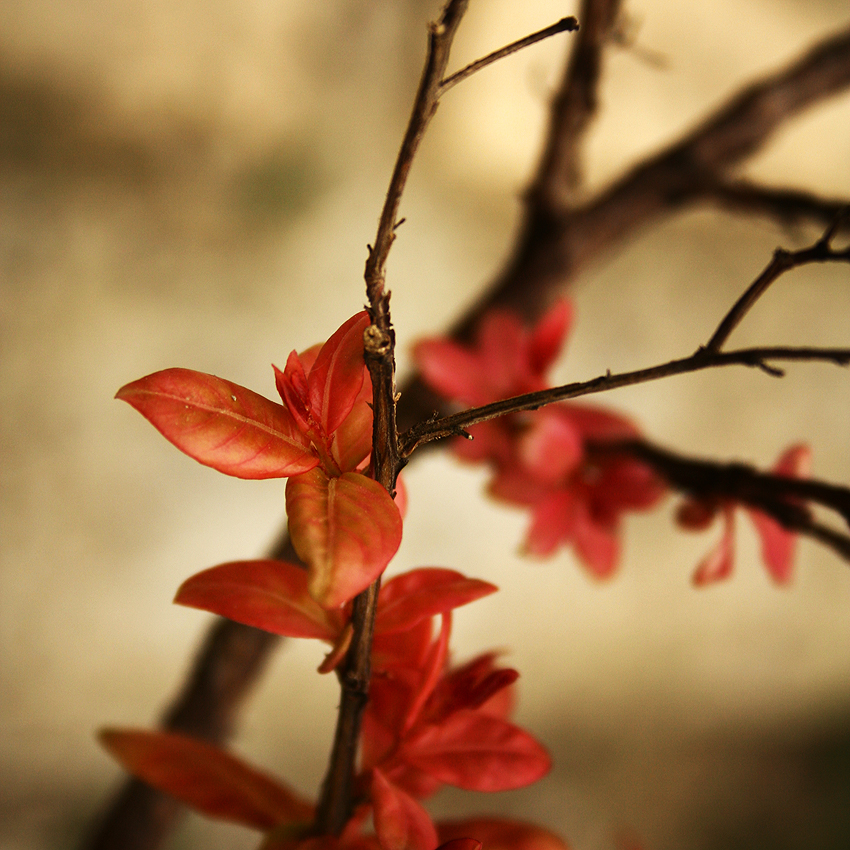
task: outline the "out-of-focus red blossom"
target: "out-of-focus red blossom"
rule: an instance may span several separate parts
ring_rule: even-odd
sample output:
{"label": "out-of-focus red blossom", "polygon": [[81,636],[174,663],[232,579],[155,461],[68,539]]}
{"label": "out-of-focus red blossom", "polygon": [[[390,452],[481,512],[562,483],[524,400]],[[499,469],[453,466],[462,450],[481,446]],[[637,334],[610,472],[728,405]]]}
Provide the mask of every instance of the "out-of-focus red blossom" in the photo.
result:
{"label": "out-of-focus red blossom", "polygon": [[[707,528],[719,513],[723,519],[723,529],[719,541],[700,562],[693,576],[694,585],[703,586],[728,578],[733,571],[734,561],[735,515],[737,503],[730,501],[712,501],[691,499],[682,503],[677,512],[677,522],[683,529],[700,530]],[[762,560],[771,578],[778,584],[787,584],[792,578],[796,534],[784,528],[774,519],[761,511],[742,505],[754,524],[761,543]],[[795,444],[784,451],[771,471],[778,475],[793,478],[805,478],[811,473],[811,449],[805,444]]]}
{"label": "out-of-focus red blossom", "polygon": [[[503,501],[531,508],[531,522],[523,548],[536,556],[550,555],[561,545],[572,544],[584,565],[598,578],[611,576],[619,558],[619,530],[623,513],[632,510],[644,510],[654,505],[665,491],[662,483],[646,465],[622,455],[593,451],[593,445],[639,437],[639,430],[628,419],[593,406],[570,402],[551,405],[538,411],[507,416],[471,427],[472,441],[455,440],[454,452],[465,461],[488,462],[496,472],[488,491]],[[545,374],[560,351],[572,321],[572,307],[560,299],[533,329],[525,329],[516,315],[503,311],[491,311],[483,320],[471,347],[441,339],[421,341],[413,351],[426,382],[447,398],[464,404],[477,406],[549,387]]]}

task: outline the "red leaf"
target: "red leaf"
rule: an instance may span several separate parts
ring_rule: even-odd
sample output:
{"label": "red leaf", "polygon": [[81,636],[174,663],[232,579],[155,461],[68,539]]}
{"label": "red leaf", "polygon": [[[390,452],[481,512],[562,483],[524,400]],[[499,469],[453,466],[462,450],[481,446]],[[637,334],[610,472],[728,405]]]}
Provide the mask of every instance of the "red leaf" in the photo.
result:
{"label": "red leaf", "polygon": [[463,710],[452,715],[444,723],[425,727],[405,742],[402,757],[404,761],[445,783],[470,790],[499,791],[523,787],[539,779],[547,773],[551,765],[550,758],[541,745],[522,729],[505,721],[474,711]]}
{"label": "red leaf", "polygon": [[372,447],[372,432],[373,414],[371,406],[372,398],[372,384],[368,371],[364,371],[363,384],[350,412],[335,432],[331,439],[333,456],[342,472],[353,471],[370,454]]}
{"label": "red leaf", "polygon": [[318,459],[287,410],[282,406],[238,385],[211,375],[184,369],[167,369],[123,386],[115,397],[129,403],[152,423],[165,437],[182,451],[199,462],[236,477],[254,479],[285,477],[302,473],[316,466]]}
{"label": "red leaf", "polygon": [[382,850],[434,850],[438,842],[436,830],[428,814],[415,799],[391,783],[379,770],[375,769],[372,773],[371,793],[374,810],[374,825]]}
{"label": "red leaf", "polygon": [[227,563],[201,572],[186,580],[179,589],[174,601],[179,604],[208,611],[271,633],[292,637],[313,638],[334,641],[342,628],[340,617],[321,608],[310,596],[307,589],[307,573],[304,568],[287,562],[270,560],[258,560]]}
{"label": "red leaf", "polygon": [[[514,683],[520,674],[511,668],[496,668],[494,664],[495,653],[487,653],[473,659],[462,666],[454,669],[445,674],[436,687],[427,705],[427,722],[439,724],[456,711],[464,709],[477,709],[485,705],[497,694]],[[512,701],[508,700],[502,704],[493,706],[494,710],[485,712],[491,716],[506,717]]]}
{"label": "red leaf", "polygon": [[[761,543],[763,561],[771,577],[779,584],[786,584],[792,579],[794,555],[796,544],[796,533],[786,529],[771,517],[757,510],[749,509],[748,512],[757,530]],[[811,450],[806,444],[798,444],[790,447],[783,453],[772,470],[775,474],[795,478],[807,477],[811,470]]]}
{"label": "red leaf", "polygon": [[336,430],[351,411],[363,383],[365,370],[363,333],[369,324],[369,316],[364,310],[346,321],[323,345],[308,376],[308,384],[311,404],[314,414],[318,416],[325,432],[329,436]]}
{"label": "red leaf", "polygon": [[443,822],[437,825],[440,841],[446,842],[459,839],[463,836],[473,836],[483,843],[485,850],[569,850],[568,846],[560,837],[546,829],[535,825],[498,818],[482,818]]}
{"label": "red leaf", "polygon": [[136,730],[104,730],[99,736],[102,743],[131,773],[150,785],[173,796],[208,816],[232,821],[263,830],[285,823],[306,822],[312,818],[313,808],[280,783],[246,765],[237,759],[207,743],[177,734]]}
{"label": "red leaf", "polygon": [[276,387],[283,401],[298,427],[305,436],[309,434],[313,426],[310,409],[306,375],[303,364],[297,352],[293,350],[289,355],[283,372],[273,365]]}
{"label": "red leaf", "polygon": [[452,616],[450,612],[441,615],[441,631],[437,638],[432,644],[420,670],[415,671],[419,674],[419,685],[403,718],[404,722],[402,731],[407,732],[413,727],[421,712],[438,683],[445,667],[448,654],[448,645],[451,632]]}
{"label": "red leaf", "polygon": [[400,545],[402,534],[402,521],[397,507],[385,489],[377,482],[358,473],[348,472],[339,477],[329,478],[322,469],[315,469],[288,481],[286,492],[286,504],[291,538],[297,553],[309,566],[309,592],[323,608],[335,608],[341,606],[367,587],[384,569]]}
{"label": "red leaf", "polygon": [[407,630],[423,619],[452,610],[496,591],[498,587],[483,581],[467,578],[457,571],[440,568],[420,568],[390,579],[381,589],[375,626],[375,635]]}

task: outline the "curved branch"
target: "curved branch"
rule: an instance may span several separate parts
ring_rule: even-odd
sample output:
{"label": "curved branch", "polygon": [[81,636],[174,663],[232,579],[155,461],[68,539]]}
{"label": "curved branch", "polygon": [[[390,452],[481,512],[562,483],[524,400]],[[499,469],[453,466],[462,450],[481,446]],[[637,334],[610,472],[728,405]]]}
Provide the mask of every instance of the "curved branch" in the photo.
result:
{"label": "curved branch", "polygon": [[672,486],[695,498],[711,500],[739,502],[769,515],[787,529],[809,536],[830,547],[845,560],[850,560],[850,535],[836,531],[816,521],[810,510],[803,502],[810,502],[834,510],[850,527],[850,489],[817,480],[796,478],[762,472],[742,463],[725,463],[688,458],[642,440],[631,440],[615,443],[599,443],[589,446],[590,451],[607,454],[625,454],[643,461]]}

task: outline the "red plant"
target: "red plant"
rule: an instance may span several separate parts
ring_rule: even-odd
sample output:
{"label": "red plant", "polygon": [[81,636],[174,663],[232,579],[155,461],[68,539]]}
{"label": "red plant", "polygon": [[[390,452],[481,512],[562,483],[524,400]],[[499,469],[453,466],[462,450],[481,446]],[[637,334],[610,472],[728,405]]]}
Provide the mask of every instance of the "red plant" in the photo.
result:
{"label": "red plant", "polygon": [[[547,752],[527,733],[509,722],[516,671],[496,667],[492,653],[453,669],[447,660],[452,610],[497,590],[493,585],[443,568],[421,568],[386,581],[378,596],[371,653],[372,689],[363,720],[361,766],[354,780],[360,805],[339,837],[312,836],[313,807],[278,782],[212,746],[170,733],[112,730],[102,734],[103,743],[132,773],[210,816],[229,819],[267,832],[266,848],[380,846],[381,850],[435,850],[439,833],[419,801],[444,784],[485,791],[507,790],[532,783],[549,771]],[[342,663],[352,638],[352,597],[379,576],[401,541],[401,514],[387,491],[367,476],[372,421],[362,342],[368,319],[362,312],[345,323],[324,345],[290,357],[275,379],[283,405],[210,375],[178,369],[157,373],[125,386],[118,392],[184,453],[223,472],[244,477],[288,477],[286,499],[292,540],[309,567],[269,559],[222,564],[191,577],[179,588],[175,600],[286,637],[321,639],[332,647],[320,670],[327,673]],[[526,835],[532,845],[543,832],[521,824],[483,821],[497,846],[501,835]],[[470,850],[481,845],[470,836],[445,839],[453,850]],[[376,837],[362,835],[364,813],[371,811]],[[432,621],[440,616],[441,628],[434,635]],[[546,847],[564,846],[548,836]]]}
{"label": "red plant", "polygon": [[[547,774],[550,756],[532,736],[511,722],[517,671],[497,666],[494,652],[454,666],[448,656],[453,610],[496,591],[493,585],[441,567],[421,568],[380,582],[402,539],[402,515],[394,499],[398,474],[417,445],[442,436],[462,434],[465,421],[474,440],[454,444],[459,457],[491,465],[491,495],[531,509],[525,550],[542,557],[569,543],[594,577],[610,577],[619,559],[620,526],[625,512],[650,508],[674,483],[693,497],[679,510],[679,524],[700,528],[721,512],[726,524],[719,545],[699,566],[694,580],[702,585],[732,572],[733,514],[736,504],[745,503],[763,540],[765,564],[778,583],[789,579],[794,536],[767,512],[849,554],[850,539],[815,524],[788,480],[804,473],[809,451],[800,445],[786,452],[776,470],[786,490],[764,496],[764,476],[749,475],[758,493],[736,490],[719,474],[704,490],[695,484],[707,467],[652,448],[629,419],[567,398],[657,377],[737,362],[776,373],[772,360],[818,359],[847,364],[850,352],[842,349],[722,349],[729,335],[761,292],[784,271],[804,262],[846,260],[850,254],[830,247],[837,223],[811,249],[781,253],[726,316],[709,341],[692,356],[638,372],[607,376],[549,392],[548,373],[572,325],[572,306],[560,300],[529,330],[509,311],[485,313],[471,346],[436,338],[419,343],[415,354],[425,380],[447,399],[478,407],[532,393],[531,399],[421,423],[399,439],[395,415],[394,338],[385,283],[385,262],[397,227],[400,198],[413,155],[443,91],[506,51],[497,51],[449,78],[445,76],[451,41],[466,4],[450,0],[430,32],[428,60],[365,272],[369,311],[351,317],[322,345],[289,356],[283,370],[274,369],[280,404],[218,377],[184,369],[167,369],[128,384],[116,394],[143,414],[174,445],[199,462],[240,478],[286,478],[286,508],[292,545],[306,566],[274,559],[231,562],[203,571],[183,582],[174,600],[282,636],[323,640],[331,648],[319,671],[336,672],[341,684],[340,712],[329,770],[315,807],[287,786],[211,745],[172,733],[113,729],[102,734],[103,743],[132,773],[210,816],[231,820],[263,832],[262,850],[482,850],[566,850],[561,839],[538,827],[491,817],[435,825],[421,803],[444,784],[481,792],[522,788]],[[805,497],[838,510],[850,522],[846,490],[813,482]],[[516,45],[577,27],[576,19],[566,18]]]}

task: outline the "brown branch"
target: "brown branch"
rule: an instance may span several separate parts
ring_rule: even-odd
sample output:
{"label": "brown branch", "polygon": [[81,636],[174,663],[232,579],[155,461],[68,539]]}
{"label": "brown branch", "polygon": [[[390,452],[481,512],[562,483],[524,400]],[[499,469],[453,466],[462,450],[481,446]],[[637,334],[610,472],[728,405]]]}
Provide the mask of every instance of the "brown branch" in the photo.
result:
{"label": "brown branch", "polygon": [[[786,227],[795,226],[805,222],[811,222],[826,227],[840,216],[842,211],[850,207],[850,198],[824,198],[802,190],[768,187],[743,180],[734,179],[729,181],[720,180],[706,189],[706,199],[729,211],[767,217]],[[850,232],[850,216],[841,219],[839,232]]]}
{"label": "brown branch", "polygon": [[453,87],[484,68],[510,55],[559,33],[579,30],[579,24],[577,18],[571,16],[562,19],[556,23],[505,46],[468,65],[446,78],[440,83],[437,97],[441,96]]}
{"label": "brown branch", "polygon": [[[397,159],[380,219],[374,248],[370,247],[364,275],[371,323],[364,335],[364,354],[373,387],[372,475],[390,494],[394,493],[396,480],[403,463],[398,452],[395,383],[395,336],[392,326],[389,307],[390,293],[386,291],[384,267],[393,242],[399,205],[413,159],[438,102],[454,36],[468,4],[468,0],[450,0],[438,21],[430,25],[428,52],[411,116]],[[317,809],[315,827],[317,834],[339,835],[352,815],[354,803],[354,779],[363,713],[368,702],[371,673],[371,651],[377,604],[381,581],[380,577],[354,599],[351,618],[352,640],[340,673],[341,698],[332,750]]]}
{"label": "brown branch", "polygon": [[850,210],[844,209],[835,219],[821,238],[811,247],[792,252],[781,248],[776,250],[770,263],[730,309],[705,347],[707,351],[718,352],[747,313],[774,281],[787,271],[802,265],[818,262],[850,262],[850,247],[840,250],[833,250],[831,243],[841,224],[846,220],[850,220]]}
{"label": "brown branch", "polygon": [[673,376],[729,365],[743,365],[759,368],[774,376],[782,376],[782,371],[771,365],[769,361],[825,361],[845,366],[850,364],[850,348],[825,348],[761,347],[722,352],[717,352],[702,348],[690,356],[647,368],[616,374],[609,373],[592,379],[513,397],[439,418],[432,418],[410,428],[401,436],[401,454],[406,458],[420,446],[431,441],[465,434],[466,429],[474,425],[514,413],[536,410],[547,405],[584,396],[649,382]]}
{"label": "brown branch", "polygon": [[813,479],[802,479],[762,472],[742,463],[724,463],[688,458],[641,440],[591,444],[589,451],[607,454],[627,454],[644,462],[672,486],[699,500],[739,502],[769,515],[787,529],[809,536],[830,547],[846,560],[850,560],[850,535],[836,531],[816,521],[810,510],[803,502],[810,502],[835,510],[850,527],[850,489]]}
{"label": "brown branch", "polygon": [[[586,265],[655,222],[687,206],[713,199],[714,187],[727,180],[731,169],[763,147],[780,127],[805,108],[850,87],[850,28],[826,38],[783,70],[746,87],[684,137],[638,165],[581,207],[554,215],[549,204],[539,203],[540,190],[530,192],[526,200],[526,209],[516,246],[507,266],[475,307],[477,315],[495,305],[506,307],[531,320],[545,308],[549,293],[567,284]],[[474,324],[467,319],[456,328],[462,338],[467,338]],[[588,33],[588,23],[583,19],[578,41]]]}
{"label": "brown branch", "polygon": [[[427,127],[437,108],[441,81],[444,77],[452,41],[468,5],[468,0],[450,0],[438,21],[430,26],[428,53],[406,132],[402,142],[379,221],[374,247],[370,246],[365,272],[368,299],[374,310],[384,296],[385,264],[394,239],[400,201],[414,157]],[[387,331],[379,316],[373,315],[372,320],[382,331]]]}
{"label": "brown branch", "polygon": [[537,211],[537,215],[556,216],[569,208],[573,194],[581,182],[580,151],[588,128],[597,110],[603,50],[612,35],[622,0],[583,0],[578,15],[581,26],[566,68],[564,78],[550,109],[549,130],[535,178],[526,194],[526,201],[530,209]]}

